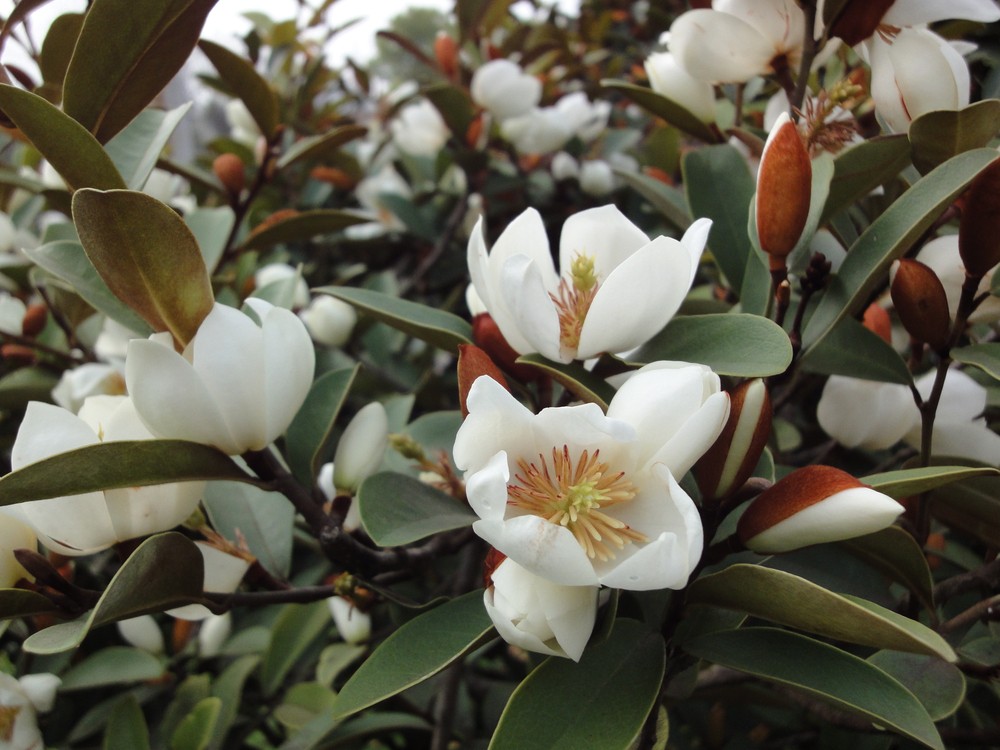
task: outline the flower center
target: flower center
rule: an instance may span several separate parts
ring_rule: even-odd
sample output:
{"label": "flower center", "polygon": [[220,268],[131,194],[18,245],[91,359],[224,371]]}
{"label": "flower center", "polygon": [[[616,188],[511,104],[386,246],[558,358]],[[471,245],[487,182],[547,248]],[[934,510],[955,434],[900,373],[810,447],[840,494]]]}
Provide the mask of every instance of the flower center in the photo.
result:
{"label": "flower center", "polygon": [[21,706],[0,706],[0,741],[9,742],[12,740],[17,718],[23,707]]}
{"label": "flower center", "polygon": [[508,505],[569,529],[590,558],[605,561],[615,558],[616,553],[630,543],[647,541],[647,537],[605,512],[609,508],[632,500],[638,492],[624,472],[611,472],[607,463],[599,460],[599,450],[582,452],[575,464],[570,455],[568,445],[561,448],[553,448],[550,462],[540,453],[537,463],[518,459],[514,482],[508,485]]}
{"label": "flower center", "polygon": [[578,348],[581,332],[586,315],[595,297],[599,285],[592,256],[579,254],[572,260],[569,276],[561,279],[557,293],[549,295],[557,307],[560,329],[560,342],[563,347],[574,351]]}

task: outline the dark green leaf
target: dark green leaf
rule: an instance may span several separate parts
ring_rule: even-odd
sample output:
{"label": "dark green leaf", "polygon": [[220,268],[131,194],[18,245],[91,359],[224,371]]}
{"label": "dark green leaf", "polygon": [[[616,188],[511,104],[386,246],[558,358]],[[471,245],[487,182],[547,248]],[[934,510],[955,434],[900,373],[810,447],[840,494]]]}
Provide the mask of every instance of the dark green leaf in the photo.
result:
{"label": "dark green leaf", "polygon": [[94,0],[88,12],[65,77],[63,105],[65,112],[104,143],[121,130],[157,96],[187,60],[199,36],[206,17],[217,0]]}
{"label": "dark green leaf", "polygon": [[210,482],[205,489],[203,501],[214,530],[228,539],[245,538],[248,549],[263,567],[279,578],[286,578],[289,574],[292,552],[292,535],[296,512],[294,508],[285,496],[276,492],[268,492],[248,484],[232,482]]}
{"label": "dark green leaf", "polygon": [[895,349],[877,334],[868,329],[854,318],[845,318],[837,324],[820,344],[801,360],[801,366],[807,371],[824,375],[841,375],[868,380],[909,385],[912,381],[912,376],[905,362]]}
{"label": "dark green leaf", "polygon": [[330,458],[335,421],[360,368],[356,366],[326,373],[314,382],[302,406],[297,413],[286,433],[287,458],[292,473],[304,484],[312,486],[322,462]]}
{"label": "dark green leaf", "polygon": [[219,716],[215,724],[213,736],[209,746],[213,748],[224,748],[226,735],[238,715],[239,708],[242,702],[244,685],[249,676],[259,664],[260,658],[255,655],[247,655],[237,659],[227,666],[213,683],[211,687],[212,695],[221,701]]}
{"label": "dark green leaf", "polygon": [[945,750],[933,722],[917,699],[901,684],[881,670],[859,658],[828,645],[795,633],[769,628],[757,627],[712,633],[686,642],[683,649],[692,655],[731,668],[794,687],[831,703],[839,708],[862,715],[877,725],[890,728],[935,750]]}
{"label": "dark green leaf", "polygon": [[421,93],[433,104],[452,133],[459,141],[464,143],[474,115],[474,106],[469,96],[464,90],[449,84],[438,84],[425,88]]}
{"label": "dark green leaf", "polygon": [[198,45],[208,58],[224,82],[243,103],[266,138],[271,138],[280,122],[279,106],[277,97],[270,85],[255,69],[250,61],[211,41],[201,40]]}
{"label": "dark green leaf", "polygon": [[826,200],[821,217],[821,224],[825,223],[879,186],[884,184],[893,178],[910,163],[910,144],[904,134],[883,136],[879,136],[850,147],[841,153],[834,162],[834,173],[830,186],[830,192]]}
{"label": "dark green leaf", "polygon": [[329,209],[316,209],[297,213],[251,232],[243,244],[244,249],[265,249],[280,243],[308,240],[316,236],[334,233],[351,226],[371,221],[370,217],[348,211]]}
{"label": "dark green leaf", "polygon": [[996,152],[990,149],[978,149],[955,157],[939,167],[916,183],[871,224],[849,251],[847,257],[823,294],[803,333],[804,356],[826,337],[837,323],[845,317],[856,314],[878,284],[884,282],[891,263],[905,253],[979,172],[995,160]]}
{"label": "dark green leaf", "polygon": [[332,621],[328,606],[324,600],[305,605],[287,605],[282,611],[272,628],[272,635],[270,645],[263,655],[260,667],[260,683],[265,695],[271,696],[281,687],[285,677],[315,639],[332,626]]}
{"label": "dark green leaf", "polygon": [[792,348],[787,334],[773,322],[760,316],[748,314],[713,314],[713,315],[679,316],[671,320],[664,329],[629,357],[631,362],[644,363],[660,360],[676,360],[705,364],[721,375],[748,377],[763,377],[785,372],[792,359]]}
{"label": "dark green leaf", "polygon": [[472,329],[468,322],[451,313],[367,289],[340,287],[320,287],[314,292],[329,294],[351,304],[358,310],[414,337],[446,350],[456,353],[459,344],[472,343]]}
{"label": "dark green leaf", "polygon": [[950,352],[952,359],[958,362],[979,368],[995,379],[1000,380],[1000,343],[984,343],[970,345],[953,349]]}
{"label": "dark green leaf", "polygon": [[226,244],[235,221],[235,215],[232,209],[226,205],[213,208],[197,208],[184,214],[184,220],[195,237],[200,249],[207,269],[210,274],[214,272],[222,258],[226,249]]}
{"label": "dark green leaf", "polygon": [[169,207],[144,193],[129,191],[101,191],[87,189],[78,191],[73,198],[73,217],[84,249],[99,274],[114,294],[137,312],[157,331],[169,331],[184,345],[192,339],[203,319],[212,309],[214,298],[208,273],[196,240],[181,218]]}
{"label": "dark green leaf", "polygon": [[26,19],[30,13],[48,2],[50,0],[20,0],[13,8],[3,25],[3,27],[0,31],[0,48],[15,27]]}
{"label": "dark green leaf", "polygon": [[913,153],[913,164],[924,175],[954,156],[973,149],[987,146],[1000,131],[1000,100],[988,99],[977,102],[959,110],[940,110],[928,112],[918,117],[911,123],[908,134]]}
{"label": "dark green leaf", "polygon": [[952,715],[961,705],[965,697],[966,687],[965,679],[959,668],[954,665],[930,656],[890,651],[880,651],[869,657],[867,661],[893,677],[908,688],[921,702],[933,721],[938,722]]}
{"label": "dark green leaf", "polygon": [[96,652],[71,668],[62,676],[61,691],[82,690],[134,682],[153,680],[159,678],[164,672],[164,665],[158,657],[142,649],[123,646],[110,646]]}
{"label": "dark green leaf", "polygon": [[929,611],[934,612],[933,589],[933,579],[923,551],[911,534],[896,526],[892,526],[877,532],[838,543],[857,557],[865,561],[888,576],[894,581],[907,587]]}
{"label": "dark green leaf", "polygon": [[386,639],[359,668],[342,688],[332,714],[333,718],[341,719],[356,713],[427,679],[464,655],[492,633],[492,623],[484,608],[481,589],[443,604],[409,621]]}
{"label": "dark green leaf", "polygon": [[147,725],[141,708],[135,697],[131,695],[126,695],[120,701],[116,703],[109,717],[103,743],[104,750],[119,750],[126,747],[132,750],[149,750],[150,742]]}
{"label": "dark green leaf", "polygon": [[834,593],[806,579],[783,571],[750,564],[739,563],[698,579],[688,587],[687,601],[692,604],[706,604],[733,609],[774,622],[850,643],[935,655],[953,662],[956,658],[954,651],[938,634],[921,624],[864,600]]}
{"label": "dark green leaf", "polygon": [[55,613],[59,611],[48,598],[36,592],[23,589],[0,589],[0,620],[4,620],[40,614]]}
{"label": "dark green leaf", "polygon": [[993,476],[984,476],[965,479],[934,490],[931,495],[931,511],[934,516],[948,525],[973,535],[989,545],[1000,546],[1000,478]]}
{"label": "dark green leaf", "polygon": [[537,353],[520,356],[516,361],[520,364],[526,364],[547,374],[559,383],[580,400],[596,404],[606,411],[611,399],[614,395],[614,389],[607,382],[593,374],[577,362],[566,364],[555,362]]}
{"label": "dark green leaf", "polygon": [[985,467],[975,468],[960,466],[939,465],[927,467],[899,470],[865,476],[859,480],[896,499],[915,495],[965,479],[1000,475],[998,469]]}
{"label": "dark green leaf", "polygon": [[367,129],[359,125],[342,125],[324,134],[303,138],[287,149],[277,161],[278,168],[283,169],[298,162],[321,159],[345,144],[363,136],[367,133]]}
{"label": "dark green leaf", "polygon": [[180,723],[175,730],[171,739],[171,750],[204,750],[209,747],[221,710],[221,700],[216,697],[208,697],[199,702],[194,708]]}
{"label": "dark green leaf", "polygon": [[648,88],[610,79],[603,79],[600,83],[603,88],[619,92],[654,115],[661,118],[681,130],[708,143],[718,144],[722,140],[721,132],[714,130],[682,105]]}
{"label": "dark green leaf", "polygon": [[377,545],[384,547],[405,545],[440,532],[470,526],[477,518],[468,507],[450,496],[410,476],[393,472],[380,472],[363,481],[357,493],[361,517],[368,534]]}
{"label": "dark green leaf", "polygon": [[0,409],[22,409],[30,400],[52,402],[51,392],[58,382],[58,378],[50,371],[37,367],[24,367],[8,373],[0,378]]}
{"label": "dark green leaf", "polygon": [[0,85],[0,109],[13,121],[26,137],[64,179],[71,190],[86,187],[105,189],[125,188],[126,184],[111,159],[98,142],[85,128],[44,99],[34,94],[6,85]]}
{"label": "dark green leaf", "polygon": [[142,112],[120,132],[108,141],[105,148],[130,190],[142,190],[160,155],[179,123],[191,108],[193,103],[189,102],[170,111],[149,109]]}
{"label": "dark green leaf", "polygon": [[520,750],[524,748],[545,748],[549,750],[575,750],[586,747],[607,750],[627,750],[639,734],[646,718],[658,698],[665,667],[665,652],[662,637],[635,620],[618,620],[608,641],[588,647],[578,664],[564,658],[550,657],[516,688],[503,712],[490,745],[490,750]]}
{"label": "dark green leaf", "polygon": [[682,231],[687,229],[693,221],[688,214],[686,203],[682,191],[675,187],[667,185],[660,181],[644,174],[624,169],[614,169],[615,175],[641,195],[663,216],[666,221]]}
{"label": "dark green leaf", "polygon": [[[39,68],[45,83],[58,88],[60,95],[64,78],[85,17],[83,13],[64,13],[54,20],[46,33],[39,59]],[[15,8],[19,10],[29,3],[21,2]]]}

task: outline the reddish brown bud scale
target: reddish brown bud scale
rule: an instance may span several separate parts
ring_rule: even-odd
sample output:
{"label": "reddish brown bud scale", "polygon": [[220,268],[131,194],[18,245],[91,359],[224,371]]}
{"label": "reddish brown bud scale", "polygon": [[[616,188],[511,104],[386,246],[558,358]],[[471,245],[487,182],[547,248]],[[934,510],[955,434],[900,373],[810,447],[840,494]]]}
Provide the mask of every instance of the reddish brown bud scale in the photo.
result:
{"label": "reddish brown bud scale", "polygon": [[483,131],[484,125],[484,120],[482,114],[478,114],[469,124],[465,137],[466,143],[470,148],[474,148],[479,141]]}
{"label": "reddish brown bud scale", "polygon": [[245,166],[239,157],[231,153],[224,153],[215,158],[212,168],[215,175],[230,194],[235,196],[241,193],[245,185]]}
{"label": "reddish brown bud scale", "polygon": [[801,468],[779,481],[755,499],[740,519],[737,528],[737,535],[743,543],[801,511],[843,490],[865,486],[850,474],[832,467],[815,465]]}
{"label": "reddish brown bud scale", "polygon": [[457,369],[460,406],[463,419],[468,416],[467,399],[469,391],[477,378],[484,375],[492,378],[509,391],[506,380],[500,370],[484,350],[471,344],[460,344]]}
{"label": "reddish brown bud scale", "polygon": [[195,621],[175,618],[173,625],[171,637],[171,645],[172,653],[177,654],[181,652],[189,643],[194,633]]}
{"label": "reddish brown bud scale", "polygon": [[903,259],[897,262],[891,288],[891,297],[902,324],[914,339],[928,344],[934,351],[941,352],[947,348],[950,332],[951,322],[946,293],[941,282],[931,268],[920,262],[912,259]]}
{"label": "reddish brown bud scale", "polygon": [[322,166],[316,166],[310,172],[310,177],[319,181],[325,182],[341,189],[351,189],[356,183],[356,179],[346,172],[338,168]]}
{"label": "reddish brown bud scale", "polygon": [[493,318],[487,312],[474,316],[472,323],[473,335],[474,340],[502,370],[522,382],[531,382],[539,377],[539,371],[522,364],[516,364],[516,360],[520,356],[510,345],[502,334]]}
{"label": "reddish brown bud scale", "polygon": [[455,40],[445,32],[439,31],[434,42],[434,53],[439,67],[447,78],[454,80],[458,71],[458,46]]}
{"label": "reddish brown bud scale", "polygon": [[763,151],[758,173],[756,195],[756,222],[760,247],[771,257],[771,269],[776,270],[785,266],[784,259],[796,246],[808,218],[811,196],[811,160],[796,125],[784,115],[773,128]]}
{"label": "reddish brown bud scale", "polygon": [[974,179],[964,197],[959,233],[959,252],[969,276],[981,278],[1000,262],[1000,159],[996,159]]}
{"label": "reddish brown bud scale", "polygon": [[24,345],[11,343],[7,343],[0,346],[0,358],[13,362],[25,364],[30,364],[34,362],[36,357],[36,353],[34,349]]}
{"label": "reddish brown bud scale", "polygon": [[863,324],[866,328],[880,336],[885,342],[891,345],[891,321],[888,312],[880,305],[876,303],[872,303],[866,310],[863,317]]}
{"label": "reddish brown bud scale", "polygon": [[488,588],[493,585],[492,576],[495,570],[507,559],[506,555],[495,548],[490,547],[485,558],[483,575],[484,587]]}
{"label": "reddish brown bud scale", "polygon": [[33,304],[27,308],[22,323],[22,335],[30,337],[34,337],[41,333],[44,328],[47,321],[48,313],[48,309],[46,305],[42,304]]}
{"label": "reddish brown bud scale", "polygon": [[885,14],[896,0],[848,0],[832,22],[828,36],[842,39],[847,46],[854,46],[873,35]]}

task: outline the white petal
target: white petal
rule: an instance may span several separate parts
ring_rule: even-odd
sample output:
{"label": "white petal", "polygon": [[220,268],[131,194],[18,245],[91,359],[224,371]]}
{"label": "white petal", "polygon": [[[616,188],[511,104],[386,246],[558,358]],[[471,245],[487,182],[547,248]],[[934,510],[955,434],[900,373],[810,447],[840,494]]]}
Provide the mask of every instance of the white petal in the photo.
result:
{"label": "white petal", "polygon": [[599,282],[605,280],[612,271],[641,248],[649,244],[649,238],[613,205],[607,205],[578,212],[570,216],[565,222],[560,236],[559,259],[561,275],[567,276],[573,261],[577,256],[586,255],[593,257]]}
{"label": "white petal", "polygon": [[693,284],[699,265],[712,225],[712,220],[705,218],[699,218],[690,225],[681,238],[680,242],[688,252],[691,265],[691,272],[689,286]]}
{"label": "white petal", "polygon": [[[942,421],[958,423],[970,421],[981,416],[986,408],[988,394],[986,389],[963,371],[952,368],[947,371],[938,406],[936,423]],[[922,397],[927,400],[932,392],[936,371],[933,370],[916,379],[915,384]]]}
{"label": "white petal", "polygon": [[492,378],[481,376],[474,381],[466,400],[469,414],[459,429],[452,452],[458,469],[475,472],[507,445],[518,445],[529,439],[532,434],[531,422],[535,416],[503,387]]}
{"label": "white petal", "polygon": [[501,522],[480,520],[473,524],[474,531],[498,550],[534,574],[559,584],[575,586],[597,585],[598,579],[591,562],[582,548],[568,529],[548,522],[536,516],[527,515]]}
{"label": "white petal", "polygon": [[910,390],[902,384],[879,383],[860,379],[834,375],[828,379],[817,406],[817,421],[825,432],[846,447],[873,450],[888,448],[900,440],[920,420]]}
{"label": "white petal", "polygon": [[530,208],[524,211],[508,225],[497,239],[490,252],[489,259],[490,270],[494,277],[498,278],[508,259],[520,255],[526,256],[536,264],[547,288],[554,289],[558,284],[558,278],[550,252],[548,238],[543,221],[537,210]]}
{"label": "white petal", "polygon": [[765,38],[771,41],[777,51],[789,52],[801,48],[804,25],[804,17],[802,11],[793,0],[716,0],[713,4],[713,9],[734,15],[752,26]]}
{"label": "white petal", "polygon": [[265,370],[263,395],[266,403],[266,428],[261,449],[284,433],[304,401],[312,384],[315,367],[315,353],[310,336],[302,320],[288,310],[274,307],[264,316],[262,326]]}
{"label": "white petal", "polygon": [[882,19],[881,23],[899,27],[916,26],[951,19],[962,19],[989,23],[1000,19],[1000,12],[994,0],[950,0],[946,3],[939,0],[897,0],[888,9]]}
{"label": "white petal", "polygon": [[81,419],[68,410],[48,404],[32,401],[28,405],[18,431],[11,453],[11,466],[16,470],[42,459],[61,453],[97,443],[98,438],[94,431]]}
{"label": "white petal", "polygon": [[566,652],[551,640],[544,641],[537,635],[516,624],[505,606],[497,607],[495,590],[491,588],[484,591],[484,606],[501,638],[506,642],[532,652],[553,656],[566,656]]}
{"label": "white petal", "polygon": [[649,460],[653,463],[663,463],[673,475],[682,477],[716,440],[724,427],[729,415],[730,403],[728,393],[717,393],[707,398],[700,410],[689,418],[677,433]]}
{"label": "white petal", "polygon": [[528,352],[538,352],[552,360],[568,363],[574,358],[575,352],[564,351],[560,341],[560,329],[557,311],[549,293],[552,288],[546,285],[544,274],[538,264],[523,255],[511,257],[505,264],[502,271],[503,298],[513,316],[517,329],[529,344]]}
{"label": "white petal", "polygon": [[510,477],[506,452],[500,451],[481,468],[466,478],[466,494],[471,508],[484,520],[502,521],[505,515],[508,496],[507,484]]}
{"label": "white petal", "polygon": [[769,73],[771,69],[770,63],[777,51],[772,41],[764,37],[752,26],[733,15],[712,10],[698,9],[681,14],[671,26],[669,47],[682,67],[696,79],[714,82],[731,83],[744,82],[755,76]]}

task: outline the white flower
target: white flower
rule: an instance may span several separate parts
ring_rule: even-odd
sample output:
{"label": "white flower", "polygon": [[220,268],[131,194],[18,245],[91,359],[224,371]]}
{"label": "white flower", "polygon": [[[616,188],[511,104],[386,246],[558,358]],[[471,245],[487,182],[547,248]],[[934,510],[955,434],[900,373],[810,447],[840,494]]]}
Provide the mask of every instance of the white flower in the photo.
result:
{"label": "white flower", "polygon": [[817,419],[820,427],[844,447],[868,450],[878,450],[890,447],[898,442],[910,430],[914,420],[914,402],[909,388],[903,384],[879,382],[832,374],[827,381],[817,406]]}
{"label": "white flower", "polygon": [[635,590],[683,587],[701,554],[703,543],[700,518],[694,503],[677,482],[716,439],[728,418],[729,396],[719,390],[719,378],[703,365],[657,362],[638,370],[619,389],[605,414],[594,404],[549,408],[534,416],[493,379],[482,375],[473,384],[467,399],[469,414],[458,432],[454,448],[456,465],[464,470],[469,503],[480,518],[472,527],[479,536],[532,573],[559,584],[574,586],[602,585]]}
{"label": "white flower", "polygon": [[90,362],[73,369],[64,371],[59,381],[52,391],[52,397],[56,404],[74,413],[78,412],[87,398],[99,395],[125,395],[124,362],[109,364],[97,362]]}
{"label": "white flower", "polygon": [[130,645],[154,654],[161,654],[165,652],[165,641],[161,630],[155,619],[150,615],[143,615],[118,621],[116,625],[120,636]]}
{"label": "white flower", "polygon": [[21,336],[23,328],[23,322],[26,312],[26,306],[21,300],[5,292],[0,292],[0,332]]}
{"label": "white flower", "polygon": [[4,508],[0,510],[0,588],[11,588],[21,578],[30,579],[31,577],[15,558],[12,550],[21,549],[35,550],[37,546],[36,536],[31,527],[21,521],[14,515],[4,512],[8,509]]}
{"label": "white flower", "polygon": [[311,301],[307,307],[299,313],[313,340],[322,345],[330,347],[341,347],[349,340],[357,320],[357,313],[352,305],[329,295],[319,295]]}
{"label": "white flower", "polygon": [[[203,592],[228,594],[234,592],[241,582],[251,563],[245,556],[228,553],[206,542],[195,542],[202,555],[204,567]],[[192,604],[168,610],[167,614],[179,619],[194,621],[203,620],[212,616],[212,612],[206,607],[200,604]]]}
{"label": "white flower", "polygon": [[572,138],[573,134],[568,124],[554,107],[533,109],[525,115],[508,119],[501,123],[501,132],[505,139],[513,143],[517,151],[522,154],[545,154],[561,148]]}
{"label": "white flower", "polygon": [[[333,501],[337,496],[337,491],[334,485],[334,465],[332,461],[322,465],[317,475],[316,482],[318,487],[328,501]],[[362,524],[360,516],[359,504],[351,497],[349,510],[345,515],[342,525],[344,531],[351,532],[360,528]]]}
{"label": "white flower", "polygon": [[614,175],[608,162],[601,160],[590,160],[583,162],[580,166],[579,182],[583,192],[596,197],[604,196],[613,190],[615,186]]}
{"label": "white flower", "polygon": [[26,675],[19,680],[5,673],[0,673],[0,745],[6,750],[44,750],[46,744],[38,727],[36,713],[51,710],[55,697],[55,693],[61,682],[60,678],[50,673]]}
{"label": "white flower", "polygon": [[411,198],[412,192],[409,185],[391,164],[386,164],[359,182],[355,189],[355,196],[361,206],[371,215],[375,222],[348,227],[345,231],[348,237],[354,239],[364,239],[379,235],[387,231],[403,231],[407,226],[393,213],[391,207],[384,199],[385,195]]}
{"label": "white flower", "polygon": [[388,444],[388,417],[384,407],[379,402],[371,402],[358,411],[345,429],[338,444],[333,463],[333,482],[337,489],[353,494],[364,479],[374,473],[381,464]]}
{"label": "white flower", "polygon": [[437,109],[426,98],[410,104],[399,111],[390,126],[395,145],[401,150],[415,156],[428,156],[435,157],[445,144],[449,136],[449,131],[446,124]]}
{"label": "white flower", "polygon": [[539,103],[542,91],[541,82],[535,77],[524,73],[520,66],[508,60],[499,59],[488,62],[479,68],[472,77],[470,90],[473,100],[499,120],[524,115]]}
{"label": "white flower", "polygon": [[351,601],[339,596],[333,596],[326,600],[338,632],[343,640],[350,644],[357,644],[366,642],[371,636],[371,617],[359,609]]}
{"label": "white flower", "polygon": [[510,559],[505,559],[491,574],[492,584],[484,591],[484,605],[500,636],[509,643],[529,651],[579,660],[593,630],[596,618],[599,586],[569,586],[557,584],[533,574]]}
{"label": "white flower", "polygon": [[659,94],[682,106],[705,123],[715,123],[715,97],[713,87],[707,81],[694,78],[678,63],[674,55],[669,52],[652,53],[645,61],[644,66],[652,89]]}
{"label": "white flower", "polygon": [[[983,415],[987,404],[987,390],[963,371],[953,368],[948,371],[942,391],[932,432],[932,455],[951,456],[977,461],[995,466],[1000,466],[1000,436],[989,428]],[[933,370],[916,379],[915,386],[925,400],[931,395],[935,374]],[[920,422],[918,414],[910,430],[903,438],[917,449],[920,445]]]}
{"label": "white flower", "polygon": [[128,342],[133,339],[144,338],[143,334],[138,333],[110,318],[105,318],[100,332],[94,344],[94,352],[102,361],[113,362],[117,360],[124,361],[127,352]]}
{"label": "white flower", "polygon": [[712,222],[704,218],[695,222],[680,241],[662,236],[651,240],[612,205],[582,211],[568,218],[562,229],[559,252],[561,276],[555,271],[542,218],[533,208],[525,211],[507,227],[487,254],[481,220],[468,243],[468,263],[475,290],[511,346],[521,354],[538,352],[553,360],[564,362],[595,357],[604,352],[623,352],[641,345],[663,328],[679,307],[691,284]]}
{"label": "white flower", "polygon": [[566,124],[571,134],[576,136],[585,142],[593,140],[599,136],[606,128],[611,111],[611,102],[600,100],[591,102],[581,90],[561,97],[554,106],[554,111]]}
{"label": "white flower", "polygon": [[[7,506],[7,512],[16,516],[33,528],[44,546],[62,554],[72,556],[92,553],[122,541],[172,528],[185,520],[195,509],[201,497],[205,482],[184,482],[141,487],[117,489],[28,502]],[[103,442],[152,439],[152,435],[141,422],[131,401],[125,396],[94,396],[86,400],[78,416],[61,407],[30,401],[11,452],[11,464],[15,470],[56,454]]]}
{"label": "white flower", "polygon": [[[922,247],[915,259],[931,268],[940,280],[947,296],[950,313],[953,319],[956,314],[966,273],[958,248],[958,235],[944,235],[932,240]],[[988,295],[969,317],[970,323],[995,323],[1000,321],[1000,297]],[[985,273],[977,292],[977,297],[990,291],[991,278],[1000,267],[996,266]]]}
{"label": "white flower", "polygon": [[220,654],[222,646],[228,638],[232,630],[232,617],[230,612],[226,612],[220,615],[211,615],[202,621],[197,635],[199,650],[199,655],[203,658],[213,658]]}
{"label": "white flower", "polygon": [[126,360],[126,384],[141,418],[153,434],[162,438],[185,439],[214,446],[231,455],[264,448],[284,432],[304,400],[312,383],[315,355],[306,327],[294,313],[251,298],[247,303],[261,320],[261,325],[238,310],[216,303],[183,354],[175,352],[169,334],[155,334],[147,340],[131,340]]}
{"label": "white flower", "polygon": [[550,166],[550,170],[554,179],[559,180],[573,179],[578,178],[580,171],[580,166],[576,159],[571,155],[563,150],[553,155]]}
{"label": "white flower", "polygon": [[290,299],[292,308],[300,308],[306,306],[310,299],[308,286],[297,268],[285,263],[270,263],[257,269],[254,275],[255,288],[259,291],[272,284],[291,284],[295,286],[291,289]]}

